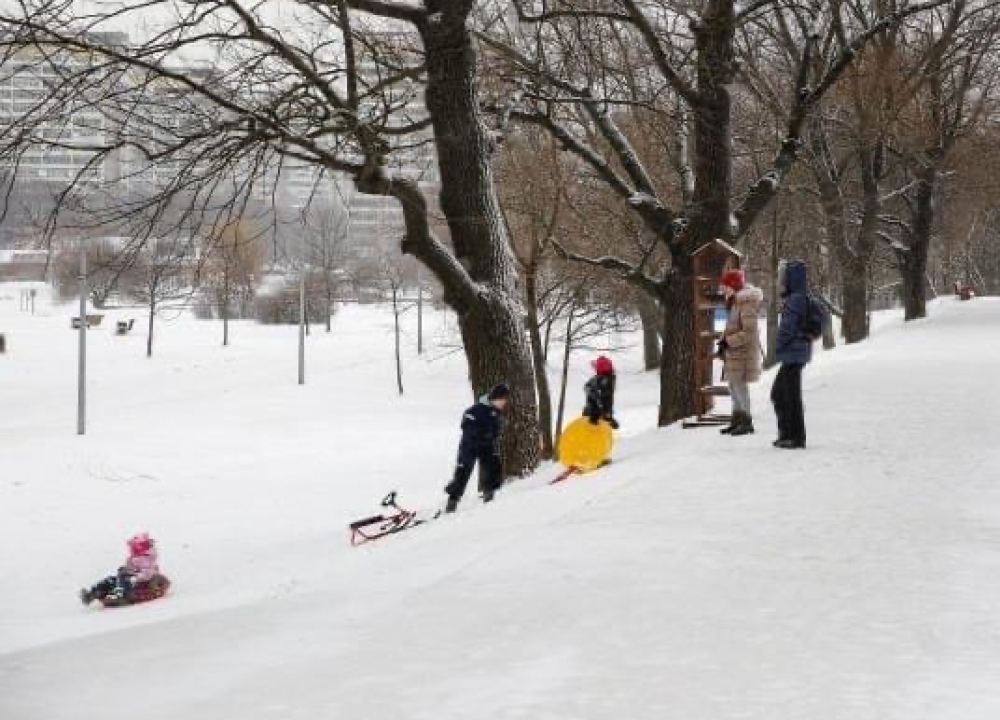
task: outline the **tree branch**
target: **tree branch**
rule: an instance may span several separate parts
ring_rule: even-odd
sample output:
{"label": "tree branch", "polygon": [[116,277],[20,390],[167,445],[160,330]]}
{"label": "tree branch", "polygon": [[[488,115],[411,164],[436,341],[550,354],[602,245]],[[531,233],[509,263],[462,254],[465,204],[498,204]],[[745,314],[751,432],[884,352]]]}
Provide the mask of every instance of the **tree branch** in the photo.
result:
{"label": "tree branch", "polygon": [[392,197],[399,201],[403,211],[406,233],[401,245],[402,252],[416,257],[431,270],[442,284],[446,293],[448,302],[459,311],[473,303],[482,290],[446,245],[438,239],[430,229],[429,214],[426,197],[416,182],[401,178],[389,178],[379,169],[375,170],[370,166],[362,170],[356,181],[359,191],[368,194]]}
{"label": "tree branch", "polygon": [[853,62],[861,50],[878,35],[897,26],[908,17],[946,4],[949,0],[931,0],[919,4],[905,7],[896,12],[879,18],[850,43],[843,46],[837,57],[814,88],[809,87],[808,78],[814,51],[819,38],[818,30],[811,29],[799,65],[795,87],[795,96],[783,140],[770,169],[751,187],[735,215],[737,220],[737,237],[743,237],[760,214],[777,194],[788,172],[797,159],[805,120]]}
{"label": "tree branch", "polygon": [[656,31],[635,0],[622,0],[633,22],[642,36],[648,48],[653,55],[654,62],[672,88],[691,105],[697,105],[701,103],[701,98],[697,91],[685,80],[675,68],[663,49]]}
{"label": "tree branch", "polygon": [[423,8],[389,0],[346,0],[348,6],[352,9],[379,17],[407,22],[417,25],[424,23],[427,18],[427,12]]}
{"label": "tree branch", "polygon": [[645,274],[636,266],[616,257],[608,256],[597,258],[592,258],[567,250],[558,240],[552,239],[551,243],[558,255],[565,260],[617,272],[627,281],[639,288],[654,298],[658,299],[662,297],[663,283]]}
{"label": "tree branch", "polygon": [[528,113],[516,110],[509,111],[509,117],[514,120],[536,125],[545,129],[553,135],[563,149],[574,154],[588,165],[621,197],[627,199],[634,195],[634,191],[626,179],[621,176],[610,164],[594,150],[575,136],[549,116],[538,113]]}

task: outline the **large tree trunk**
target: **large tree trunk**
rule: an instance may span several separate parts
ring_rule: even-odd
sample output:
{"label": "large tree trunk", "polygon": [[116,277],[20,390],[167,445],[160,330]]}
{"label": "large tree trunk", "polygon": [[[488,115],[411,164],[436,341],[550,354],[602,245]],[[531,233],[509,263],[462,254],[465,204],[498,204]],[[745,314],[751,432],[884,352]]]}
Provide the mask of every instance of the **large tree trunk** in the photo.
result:
{"label": "large tree trunk", "polygon": [[518,297],[516,268],[499,210],[489,159],[490,146],[481,118],[476,82],[476,55],[467,23],[471,4],[457,0],[428,0],[426,7],[432,19],[418,26],[424,43],[427,73],[426,104],[432,123],[440,173],[440,204],[448,225],[454,251],[463,269],[477,286],[475,291],[455,292],[456,270],[447,271],[447,261],[427,262],[430,245],[418,243],[413,250],[434,272],[445,287],[445,298],[457,312],[468,362],[470,381],[474,392],[483,392],[497,382],[507,382],[513,395],[503,436],[504,466],[506,476],[524,476],[536,467],[539,455],[534,373]]}
{"label": "large tree trunk", "polygon": [[664,312],[660,392],[659,425],[665,426],[696,413],[696,389],[693,382],[695,349],[693,275],[691,253],[703,244],[716,239],[730,240],[732,233],[731,210],[731,102],[728,87],[734,76],[735,66],[733,51],[735,27],[734,3],[729,0],[710,0],[695,31],[698,58],[697,71],[697,91],[701,102],[693,107],[695,180],[692,202],[688,210],[689,226],[680,242],[671,247],[673,264],[670,280],[661,302]]}
{"label": "large tree trunk", "polygon": [[840,243],[838,253],[843,291],[843,334],[845,343],[849,344],[863,341],[869,334],[868,288],[870,268],[880,221],[879,216],[881,209],[879,181],[882,171],[881,167],[885,151],[881,140],[871,144],[863,143],[858,152],[859,167],[862,189],[862,212],[859,228],[852,247],[848,247],[846,242]]}
{"label": "large tree trunk", "polygon": [[731,100],[728,88],[735,74],[734,42],[735,26],[734,3],[730,0],[710,0],[695,33],[697,49],[697,87],[700,103],[693,108],[695,185],[689,215],[690,221],[688,250],[692,251],[701,245],[714,239],[729,240],[732,234],[731,211]]}
{"label": "large tree trunk", "polygon": [[637,308],[640,318],[643,336],[644,358],[644,370],[649,371],[656,370],[660,367],[661,359],[661,345],[660,334],[664,324],[663,318],[656,300],[647,293],[641,292],[637,294]]}
{"label": "large tree trunk", "polygon": [[511,401],[504,427],[503,444],[505,473],[510,476],[524,475],[537,465],[539,454],[534,375],[523,326],[519,314],[510,310],[511,301],[507,298],[490,295],[485,298],[484,307],[460,314],[459,322],[469,367],[472,386],[477,393],[486,393],[492,385],[505,381],[511,388]]}
{"label": "large tree trunk", "polygon": [[780,259],[776,226],[772,242],[768,276],[769,280],[769,291],[767,305],[766,332],[766,349],[763,368],[768,369],[777,364],[776,350],[779,321],[780,305],[782,301],[780,297],[780,284],[778,275]]}
{"label": "large tree trunk", "polygon": [[525,298],[527,326],[532,351],[534,372],[538,406],[538,425],[541,443],[541,459],[552,459],[554,450],[552,427],[552,410],[551,395],[544,349],[538,315],[535,268],[529,266],[525,271]]}
{"label": "large tree trunk", "polygon": [[696,394],[693,386],[695,345],[694,336],[693,278],[690,271],[690,260],[679,266],[675,263],[674,274],[664,293],[662,304],[665,309],[661,367],[660,372],[660,402],[658,423],[661,427],[696,414]]}
{"label": "large tree trunk", "polygon": [[830,320],[824,325],[822,333],[822,346],[824,350],[831,350],[836,348],[836,338],[834,328],[834,324],[831,316]]}
{"label": "large tree trunk", "polygon": [[909,321],[926,317],[926,284],[928,255],[932,236],[935,209],[934,204],[934,195],[937,177],[937,170],[933,165],[924,169],[917,187],[914,205],[912,230],[907,250],[900,253],[900,268],[902,279],[905,320]]}
{"label": "large tree trunk", "polygon": [[862,257],[852,256],[841,261],[842,289],[843,302],[842,333],[845,343],[850,344],[862,341],[867,337],[868,279],[868,265]]}

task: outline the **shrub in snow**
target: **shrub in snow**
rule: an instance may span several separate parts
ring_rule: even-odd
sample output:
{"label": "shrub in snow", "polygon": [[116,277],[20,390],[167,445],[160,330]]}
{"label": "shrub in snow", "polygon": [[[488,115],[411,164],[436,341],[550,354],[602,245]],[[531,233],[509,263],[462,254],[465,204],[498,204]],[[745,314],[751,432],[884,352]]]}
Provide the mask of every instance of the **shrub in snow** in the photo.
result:
{"label": "shrub in snow", "polygon": [[[259,292],[254,302],[254,316],[257,321],[264,324],[297,324],[299,320],[299,287],[297,282],[274,288],[269,288],[267,292]],[[306,289],[306,315],[308,323],[325,323],[327,316],[324,295],[315,287],[315,283],[309,282]],[[334,308],[330,308],[331,315]]]}

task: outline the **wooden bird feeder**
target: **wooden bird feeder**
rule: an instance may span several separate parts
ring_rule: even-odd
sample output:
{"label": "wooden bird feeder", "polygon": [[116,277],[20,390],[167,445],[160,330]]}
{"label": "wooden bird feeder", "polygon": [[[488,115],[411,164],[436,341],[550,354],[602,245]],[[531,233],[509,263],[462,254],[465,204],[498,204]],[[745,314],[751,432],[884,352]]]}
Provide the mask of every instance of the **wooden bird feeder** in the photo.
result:
{"label": "wooden bird feeder", "polygon": [[716,330],[716,318],[718,310],[725,309],[725,295],[719,280],[725,271],[741,268],[742,254],[723,240],[714,240],[697,249],[692,255],[694,280],[692,291],[694,295],[694,359],[691,383],[696,405],[696,417],[683,423],[684,428],[721,425],[730,422],[732,416],[713,412],[716,397],[729,397],[729,388],[724,384],[715,384],[715,359],[716,344],[722,334]]}

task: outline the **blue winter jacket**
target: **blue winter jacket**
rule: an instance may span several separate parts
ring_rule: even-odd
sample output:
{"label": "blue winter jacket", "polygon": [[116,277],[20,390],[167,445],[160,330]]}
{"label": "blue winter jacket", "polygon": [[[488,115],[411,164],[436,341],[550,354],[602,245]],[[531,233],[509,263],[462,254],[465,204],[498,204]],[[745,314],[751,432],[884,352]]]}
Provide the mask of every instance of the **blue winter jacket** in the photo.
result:
{"label": "blue winter jacket", "polygon": [[462,435],[459,448],[459,456],[458,461],[460,465],[471,465],[479,457],[494,455],[499,452],[498,443],[503,424],[503,419],[500,413],[489,401],[484,395],[477,404],[469,408],[464,412],[461,425]]}
{"label": "blue winter jacket", "polygon": [[783,303],[776,341],[776,356],[779,363],[805,365],[811,360],[812,344],[803,331],[803,326],[808,310],[809,299],[808,290],[807,267],[802,260],[790,260],[786,264],[781,282]]}

